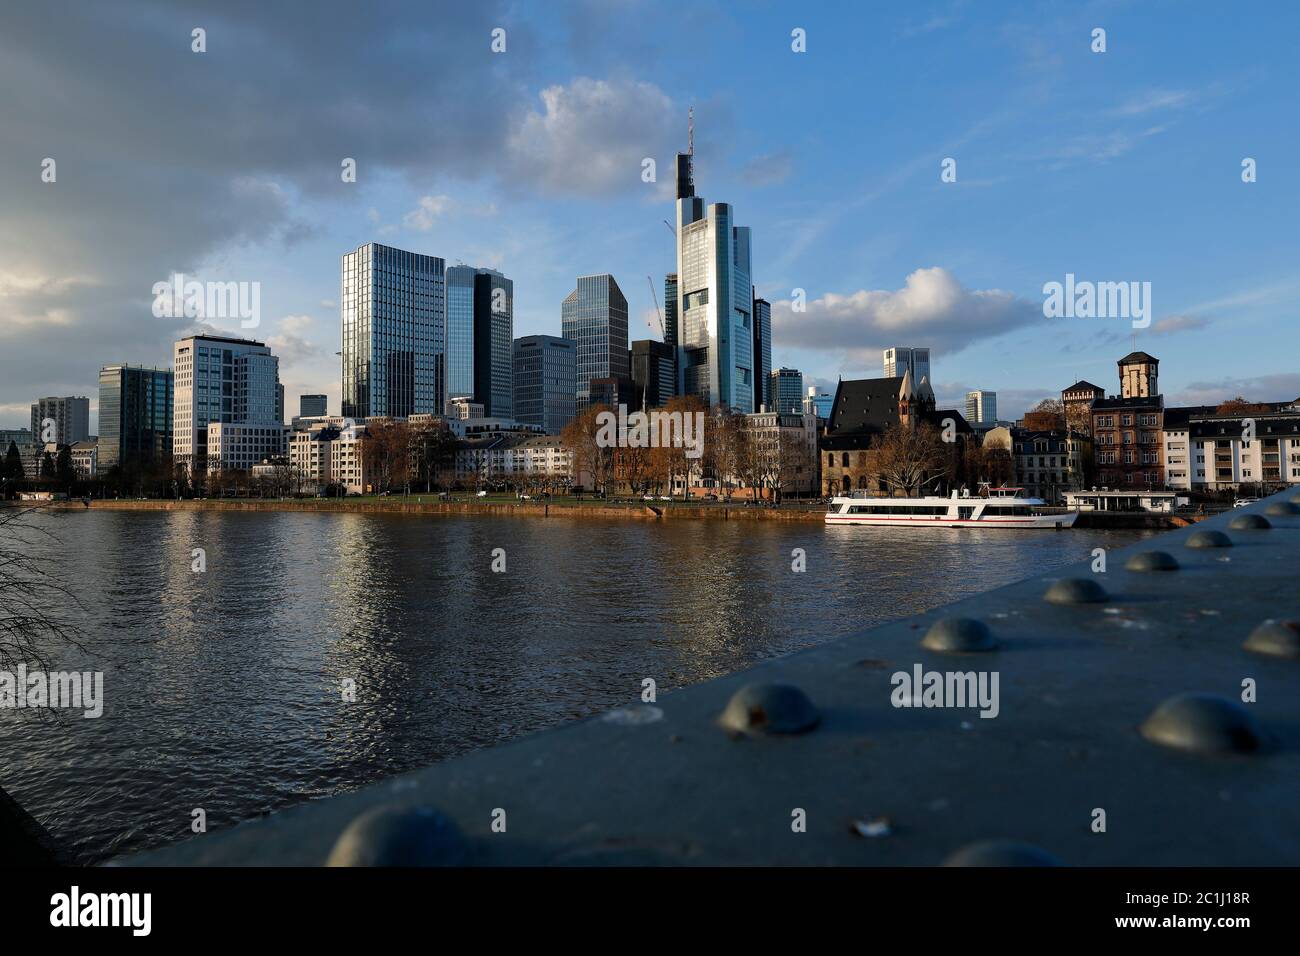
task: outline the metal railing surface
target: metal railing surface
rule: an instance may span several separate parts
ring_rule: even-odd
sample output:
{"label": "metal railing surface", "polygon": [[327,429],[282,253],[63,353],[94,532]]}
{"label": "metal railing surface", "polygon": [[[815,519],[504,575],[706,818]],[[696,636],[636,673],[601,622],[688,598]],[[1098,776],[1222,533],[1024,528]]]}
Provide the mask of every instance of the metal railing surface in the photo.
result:
{"label": "metal railing surface", "polygon": [[[1058,864],[1069,865],[1296,865],[1300,854],[1300,492],[1287,492],[1068,568],[980,595],[643,703],[637,678],[624,708],[117,862],[121,865],[465,864],[476,865],[796,864],[807,865]],[[926,672],[938,672],[946,689],[949,673],[998,674],[997,715],[983,718],[976,707],[925,707],[929,690],[904,693],[899,674],[927,681]]]}

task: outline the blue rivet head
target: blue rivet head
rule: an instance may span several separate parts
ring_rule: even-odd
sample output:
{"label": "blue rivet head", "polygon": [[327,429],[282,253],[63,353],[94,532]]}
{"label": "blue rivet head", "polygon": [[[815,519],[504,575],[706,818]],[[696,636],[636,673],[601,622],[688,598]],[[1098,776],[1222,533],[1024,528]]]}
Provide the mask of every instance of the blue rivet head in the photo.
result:
{"label": "blue rivet head", "polygon": [[363,813],[353,820],[337,839],[325,865],[333,867],[430,867],[463,865],[468,855],[468,848],[464,836],[451,820],[433,807],[388,805],[374,808]]}
{"label": "blue rivet head", "polygon": [[809,730],[819,722],[820,715],[810,699],[796,686],[785,684],[748,684],[733,694],[720,718],[722,726],[733,731],[749,734],[796,734]]}
{"label": "blue rivet head", "polygon": [[1225,533],[1215,530],[1199,530],[1190,535],[1185,542],[1186,547],[1196,549],[1232,547],[1232,541]]}
{"label": "blue rivet head", "polygon": [[989,840],[969,844],[952,853],[942,864],[946,867],[1054,867],[1060,864],[1054,856],[1038,847],[1024,843],[1006,840]]}
{"label": "blue rivet head", "polygon": [[1268,619],[1259,624],[1249,635],[1243,645],[1246,650],[1264,655],[1296,659],[1300,659],[1300,620],[1284,620]]}
{"label": "blue rivet head", "polygon": [[1149,741],[1168,747],[1201,754],[1241,754],[1252,753],[1260,748],[1262,737],[1253,716],[1239,703],[1219,696],[1197,693],[1185,693],[1167,699],[1156,708],[1141,726],[1140,732]]}
{"label": "blue rivet head", "polygon": [[1266,530],[1272,527],[1271,522],[1261,515],[1253,513],[1247,513],[1234,516],[1229,523],[1230,530]]}
{"label": "blue rivet head", "polygon": [[1162,571],[1176,571],[1180,567],[1176,559],[1168,553],[1163,551],[1154,550],[1138,553],[1129,558],[1125,565],[1126,570],[1141,572]]}
{"label": "blue rivet head", "polygon": [[947,617],[937,621],[930,627],[921,643],[924,648],[933,651],[949,653],[971,653],[989,651],[996,647],[997,643],[987,625],[982,621],[971,618]]}
{"label": "blue rivet head", "polygon": [[1300,505],[1292,502],[1275,502],[1268,505],[1265,509],[1265,515],[1282,517],[1293,516],[1300,514]]}
{"label": "blue rivet head", "polygon": [[1052,604],[1071,605],[1107,602],[1108,596],[1104,588],[1094,580],[1087,578],[1068,578],[1055,581],[1044,594],[1044,599]]}

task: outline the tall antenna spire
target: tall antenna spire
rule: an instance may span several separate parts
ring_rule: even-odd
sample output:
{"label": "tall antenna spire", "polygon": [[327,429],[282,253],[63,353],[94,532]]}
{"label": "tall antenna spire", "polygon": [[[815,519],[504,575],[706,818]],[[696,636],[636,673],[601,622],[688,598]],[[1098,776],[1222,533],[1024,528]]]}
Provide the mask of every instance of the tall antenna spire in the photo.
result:
{"label": "tall antenna spire", "polygon": [[688,154],[693,156],[693,134],[694,130],[693,105],[688,108]]}

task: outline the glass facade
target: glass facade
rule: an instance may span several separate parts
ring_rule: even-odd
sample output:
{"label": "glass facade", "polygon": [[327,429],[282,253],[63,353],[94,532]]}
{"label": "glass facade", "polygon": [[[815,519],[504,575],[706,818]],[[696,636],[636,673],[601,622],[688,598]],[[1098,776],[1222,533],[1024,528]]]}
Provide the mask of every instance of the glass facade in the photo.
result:
{"label": "glass facade", "polygon": [[751,236],[749,228],[732,225],[732,208],[726,203],[705,204],[702,198],[691,196],[678,199],[676,321],[674,334],[680,391],[700,397],[707,405],[724,405],[747,414],[762,404],[762,385],[755,368],[756,344],[751,277]]}
{"label": "glass facade", "polygon": [[322,394],[304,394],[299,397],[299,417],[320,417],[327,415],[327,396]]}
{"label": "glass facade", "polygon": [[497,271],[457,264],[446,269],[446,336],[445,361],[447,372],[446,402],[459,398],[467,398],[484,406],[484,413],[491,417],[513,418],[513,282]]}
{"label": "glass facade", "polygon": [[628,342],[628,310],[627,301],[613,277],[607,274],[579,277],[575,290],[562,303],[562,337],[574,341],[576,348],[576,414],[582,414],[591,402],[591,380],[614,377],[631,381]]}
{"label": "glass facade", "polygon": [[661,407],[675,394],[675,352],[667,343],[650,340],[633,341],[631,350],[632,378],[637,397],[642,407],[647,409]]}
{"label": "glass facade", "polygon": [[517,338],[514,343],[514,418],[519,422],[541,426],[548,434],[559,434],[575,416],[576,402],[576,344],[568,339],[546,335],[534,335]]}
{"label": "glass facade", "polygon": [[443,413],[446,393],[444,360],[445,322],[444,260],[371,242],[342,257],[341,298],[342,354],[342,416],[354,418],[376,416],[406,417],[418,413]]}
{"label": "glass facade", "polygon": [[802,374],[797,370],[782,368],[770,374],[770,391],[774,411],[782,415],[802,415],[804,394]]}
{"label": "glass facade", "polygon": [[172,418],[174,377],[172,371],[119,366],[102,367],[99,377],[99,431],[97,451],[97,469],[101,471],[117,466],[127,469],[161,464],[172,449]]}
{"label": "glass facade", "polygon": [[765,405],[770,410],[775,408],[776,398],[771,392],[771,304],[766,300],[755,296],[753,300],[753,315],[754,343],[753,354],[755,365],[755,376],[759,386],[754,398],[756,406]]}
{"label": "glass facade", "polygon": [[278,379],[278,360],[263,343],[250,340],[212,336],[195,336],[177,341],[174,352],[174,393],[172,443],[174,461],[195,473],[205,471],[208,445],[208,425],[215,423],[281,424],[283,415],[283,391]]}

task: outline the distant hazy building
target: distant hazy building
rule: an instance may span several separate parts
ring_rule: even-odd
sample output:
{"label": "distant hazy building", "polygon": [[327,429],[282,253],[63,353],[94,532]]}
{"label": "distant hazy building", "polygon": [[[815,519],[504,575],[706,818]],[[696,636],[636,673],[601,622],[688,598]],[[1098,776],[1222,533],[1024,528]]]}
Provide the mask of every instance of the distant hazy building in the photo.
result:
{"label": "distant hazy building", "polygon": [[32,430],[24,428],[17,429],[0,429],[0,453],[3,453],[11,442],[19,446],[34,444],[35,440]]}
{"label": "distant hazy building", "polygon": [[562,303],[562,335],[576,344],[576,413],[581,414],[591,403],[591,384],[593,380],[612,377],[630,380],[630,365],[628,345],[628,310],[627,301],[613,277],[607,273],[578,278],[576,288]]}
{"label": "distant hazy building", "polygon": [[783,415],[801,415],[803,411],[803,376],[798,370],[781,368],[772,372],[769,378],[769,390],[772,402],[771,410]]}
{"label": "distant hazy building", "polygon": [[910,371],[914,382],[919,384],[924,378],[933,386],[930,365],[930,348],[895,347],[883,350],[883,373],[886,378],[902,377],[906,371]]}
{"label": "distant hazy building", "polygon": [[734,225],[732,207],[724,202],[706,205],[702,197],[695,196],[691,152],[677,155],[676,302],[672,340],[677,350],[678,393],[695,395],[711,406],[722,405],[748,414],[760,403],[762,383],[756,378],[751,273],[751,229]]}
{"label": "distant hazy building", "polygon": [[341,307],[342,343],[342,416],[355,419],[376,416],[405,417],[418,413],[442,413],[445,403],[444,361],[445,323],[444,259],[369,242],[342,256]]}
{"label": "distant hazy building", "polygon": [[576,415],[576,343],[569,339],[547,335],[533,335],[517,338],[513,344],[514,419],[522,423],[539,425],[549,434],[558,434]]}
{"label": "distant hazy building", "polygon": [[173,457],[175,464],[186,467],[192,475],[208,471],[208,426],[212,424],[236,424],[283,428],[283,390],[278,378],[278,360],[263,342],[219,336],[191,336],[176,342],[174,352]]}
{"label": "distant hazy building", "polygon": [[675,378],[674,349],[666,343],[650,340],[636,340],[631,344],[631,376],[634,388],[638,396],[638,407],[645,409],[662,407],[674,396]]}
{"label": "distant hazy building", "polygon": [[767,300],[754,296],[753,301],[753,352],[755,367],[755,378],[760,391],[754,395],[755,412],[765,405],[770,410],[775,408],[776,398],[770,391],[772,367],[771,348],[771,306]]}
{"label": "distant hazy building", "polygon": [[327,415],[327,396],[323,394],[305,394],[300,396],[299,405],[299,417],[322,417]]}
{"label": "distant hazy building", "polygon": [[996,391],[974,390],[966,392],[966,403],[965,416],[969,424],[976,424],[997,422],[997,410]]}
{"label": "distant hazy building", "polygon": [[805,401],[806,406],[811,406],[811,410],[815,413],[818,418],[825,420],[829,419],[833,403],[833,395],[819,389],[815,386],[808,386]]}
{"label": "distant hazy building", "polygon": [[[76,396],[41,398],[31,405],[31,430],[37,442],[53,442],[57,444],[73,444],[89,438],[89,398]],[[54,422],[54,431],[52,435],[45,435],[43,425],[47,419]]]}
{"label": "distant hazy building", "polygon": [[169,369],[144,368],[125,365],[112,365],[101,368],[99,375],[97,472],[103,473],[116,466],[124,470],[149,469],[163,464],[173,453],[173,423],[174,373]]}
{"label": "distant hazy building", "polygon": [[495,270],[456,264],[446,269],[447,309],[446,332],[447,401],[458,398],[469,398],[484,406],[490,416],[508,418],[512,416],[513,392],[513,281]]}

